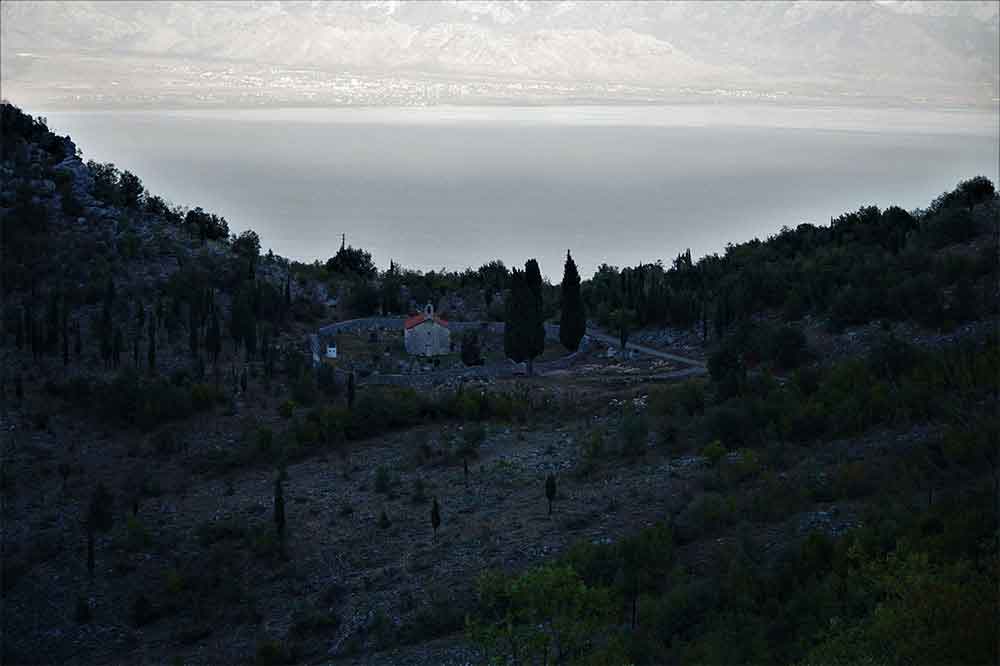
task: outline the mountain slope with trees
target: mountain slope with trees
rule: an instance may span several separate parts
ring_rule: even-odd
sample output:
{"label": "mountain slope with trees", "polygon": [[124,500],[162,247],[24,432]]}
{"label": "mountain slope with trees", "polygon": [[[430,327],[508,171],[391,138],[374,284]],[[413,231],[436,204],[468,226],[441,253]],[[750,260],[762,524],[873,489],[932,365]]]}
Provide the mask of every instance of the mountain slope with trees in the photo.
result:
{"label": "mountain slope with trees", "polygon": [[[128,170],[82,161],[70,139],[52,135],[42,122],[5,103],[0,109],[2,274],[2,591],[3,663],[180,661],[186,663],[469,663],[488,659],[585,663],[975,664],[996,662],[1000,462],[997,229],[1000,202],[989,180],[973,177],[917,212],[863,208],[823,226],[803,225],[696,260],[685,252],[669,266],[604,267],[582,283],[568,254],[562,286],[545,283],[534,260],[510,271],[498,261],[464,271],[419,273],[392,262],[385,272],[345,239],[330,261],[305,264],[265,253],[255,232],[232,234],[226,220],[207,211],[173,206],[153,195]],[[321,320],[375,312],[400,313],[429,300],[482,319],[509,320],[509,356],[529,361],[542,353],[545,323],[562,322],[571,349],[587,316],[626,338],[663,327],[701,340],[709,376],[663,384],[658,367],[593,351],[557,374],[427,388],[358,384],[310,361],[305,339]],[[470,336],[463,355],[479,363],[478,341]],[[817,344],[823,338],[843,343],[836,354]]]}

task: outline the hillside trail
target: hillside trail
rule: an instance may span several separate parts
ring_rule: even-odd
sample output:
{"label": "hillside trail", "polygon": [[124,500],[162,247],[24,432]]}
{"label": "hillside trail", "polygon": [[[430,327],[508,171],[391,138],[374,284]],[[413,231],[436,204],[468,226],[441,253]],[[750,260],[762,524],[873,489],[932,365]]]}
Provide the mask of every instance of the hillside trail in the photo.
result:
{"label": "hillside trail", "polygon": [[[705,364],[698,360],[662,351],[646,346],[628,342],[625,349],[634,351],[662,359],[686,364],[698,368],[705,369]],[[587,335],[592,338],[612,346],[620,346],[620,340],[616,337],[610,335],[594,328],[587,328]]]}
{"label": "hillside trail", "polygon": [[[321,361],[321,351],[320,336],[332,335],[344,329],[348,330],[356,328],[401,326],[403,319],[398,317],[368,317],[336,322],[322,327],[308,337],[313,364],[318,365]],[[665,374],[662,379],[680,379],[707,373],[705,362],[638,344],[627,342],[626,349],[661,359],[690,366]],[[585,332],[588,338],[615,347],[620,347],[620,342],[618,338],[593,327],[588,327]],[[546,335],[557,339],[559,335],[559,324],[546,324]],[[478,327],[487,322],[455,322],[467,327]],[[450,376],[455,373],[446,373]]]}

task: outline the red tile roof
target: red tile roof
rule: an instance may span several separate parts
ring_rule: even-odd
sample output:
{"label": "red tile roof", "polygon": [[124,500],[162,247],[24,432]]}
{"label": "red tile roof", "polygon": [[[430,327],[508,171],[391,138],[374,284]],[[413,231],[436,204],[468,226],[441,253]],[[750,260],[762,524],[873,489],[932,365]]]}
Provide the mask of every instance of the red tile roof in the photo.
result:
{"label": "red tile roof", "polygon": [[409,329],[424,322],[427,317],[423,314],[415,314],[406,319],[404,325],[404,329]]}
{"label": "red tile roof", "polygon": [[[408,330],[427,321],[432,320],[423,313],[418,313],[407,318],[404,323],[404,329]],[[447,320],[437,317],[433,317],[433,321],[445,327],[449,326]]]}

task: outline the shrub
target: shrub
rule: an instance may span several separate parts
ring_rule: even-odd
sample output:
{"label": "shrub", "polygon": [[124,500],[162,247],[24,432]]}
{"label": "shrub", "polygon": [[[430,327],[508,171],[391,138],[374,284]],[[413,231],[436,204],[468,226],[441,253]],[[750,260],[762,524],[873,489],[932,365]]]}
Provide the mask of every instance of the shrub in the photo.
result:
{"label": "shrub", "polygon": [[466,425],[463,431],[462,444],[459,453],[463,456],[477,457],[480,447],[486,436],[486,428],[481,424],[478,423],[474,424]]}
{"label": "shrub", "polygon": [[89,623],[92,616],[90,606],[88,601],[81,597],[77,597],[74,613],[74,620],[79,624]]}
{"label": "shrub", "polygon": [[727,452],[720,440],[717,439],[712,441],[703,449],[702,454],[708,461],[712,467],[716,467],[720,461],[726,454]]}
{"label": "shrub", "polygon": [[748,449],[740,449],[734,459],[728,459],[722,469],[723,475],[727,483],[738,483],[746,479],[754,477],[760,472],[761,466],[760,459],[756,452]]}
{"label": "shrub", "polygon": [[378,521],[378,527],[381,529],[387,529],[392,525],[385,510],[383,509],[380,514]]}
{"label": "shrub", "polygon": [[319,390],[316,379],[313,373],[308,371],[303,371],[292,386],[292,398],[297,404],[310,405],[314,404],[319,396]]}
{"label": "shrub", "polygon": [[149,546],[151,539],[147,531],[137,517],[133,515],[128,517],[126,524],[126,545],[127,549],[134,552],[139,551]]}
{"label": "shrub", "polygon": [[166,589],[168,593],[175,596],[180,594],[183,590],[185,586],[185,582],[183,576],[175,569],[169,569],[166,575]]}
{"label": "shrub", "polygon": [[753,417],[749,408],[748,401],[740,400],[731,400],[724,404],[716,406],[706,411],[704,421],[706,438],[719,440],[728,447],[733,447],[737,445],[755,443],[753,436],[756,430]]}
{"label": "shrub", "polygon": [[92,495],[87,514],[87,524],[92,528],[96,530],[105,532],[111,529],[114,520],[113,511],[114,498],[102,483],[98,483]]}
{"label": "shrub", "polygon": [[278,666],[293,663],[291,656],[282,642],[275,640],[258,641],[255,653],[255,662],[256,666]]}
{"label": "shrub", "polygon": [[295,410],[296,404],[293,400],[286,400],[279,404],[278,410],[279,414],[282,418],[288,419],[291,418]]}
{"label": "shrub", "polygon": [[335,632],[340,625],[340,618],[335,613],[329,612],[314,611],[314,612],[298,616],[293,622],[290,632],[291,636],[298,639],[302,639],[319,634],[324,634],[329,635]]}
{"label": "shrub", "polygon": [[266,453],[271,451],[274,441],[273,431],[268,427],[260,427],[257,432],[256,445],[259,452]]}
{"label": "shrub", "polygon": [[138,628],[142,627],[154,621],[157,617],[155,609],[152,604],[145,595],[140,593],[133,603],[131,610],[131,614],[133,625]]}
{"label": "shrub", "polygon": [[212,384],[206,383],[198,383],[191,386],[190,392],[192,408],[197,411],[204,411],[223,401],[224,397],[222,391]]}
{"label": "shrub", "polygon": [[648,419],[644,412],[630,411],[623,416],[621,428],[621,448],[622,454],[628,457],[634,457],[644,454],[647,445],[649,429]]}
{"label": "shrub", "polygon": [[779,367],[788,370],[796,368],[809,360],[810,355],[807,345],[805,336],[799,328],[785,325],[778,328],[774,335],[774,348],[772,357]]}
{"label": "shrub", "polygon": [[375,476],[374,487],[376,492],[383,494],[387,494],[390,489],[391,479],[389,469],[383,465],[377,468]]}
{"label": "shrub", "polygon": [[424,481],[420,478],[415,478],[413,484],[413,488],[412,501],[416,504],[422,504],[427,502],[427,498],[425,492],[425,486]]}
{"label": "shrub", "polygon": [[606,454],[605,445],[605,433],[604,429],[595,427],[589,431],[583,440],[580,450],[580,460],[575,472],[578,476],[585,477],[593,473],[600,459],[604,458]]}

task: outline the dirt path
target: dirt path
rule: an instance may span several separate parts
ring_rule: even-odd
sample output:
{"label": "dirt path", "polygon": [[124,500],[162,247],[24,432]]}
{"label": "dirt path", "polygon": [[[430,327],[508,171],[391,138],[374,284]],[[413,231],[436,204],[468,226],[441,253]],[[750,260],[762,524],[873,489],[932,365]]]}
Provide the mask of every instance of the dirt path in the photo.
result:
{"label": "dirt path", "polygon": [[[638,352],[666,360],[687,364],[696,368],[701,368],[701,372],[705,372],[705,366],[703,362],[693,359],[665,352],[649,347],[629,342],[626,344],[626,348]],[[613,346],[619,346],[621,341],[617,338],[592,328],[587,330],[587,335],[594,339]],[[687,374],[700,374],[700,372],[690,372]]]}

